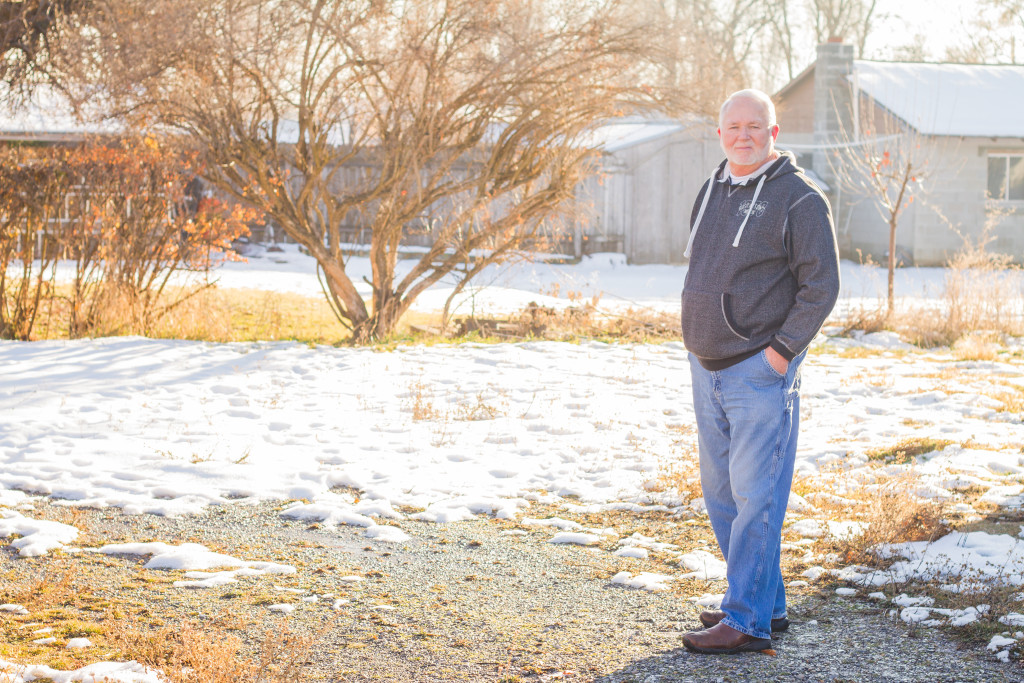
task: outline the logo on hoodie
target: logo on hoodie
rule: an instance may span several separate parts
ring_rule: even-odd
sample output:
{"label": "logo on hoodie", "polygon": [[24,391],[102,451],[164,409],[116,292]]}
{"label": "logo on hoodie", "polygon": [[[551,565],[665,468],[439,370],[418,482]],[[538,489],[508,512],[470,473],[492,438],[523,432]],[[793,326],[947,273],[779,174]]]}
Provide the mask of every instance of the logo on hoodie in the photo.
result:
{"label": "logo on hoodie", "polygon": [[[753,210],[750,212],[752,216],[761,218],[767,209],[767,201],[758,201],[754,206]],[[751,202],[750,200],[746,200],[740,203],[737,215],[745,217],[750,209]]]}

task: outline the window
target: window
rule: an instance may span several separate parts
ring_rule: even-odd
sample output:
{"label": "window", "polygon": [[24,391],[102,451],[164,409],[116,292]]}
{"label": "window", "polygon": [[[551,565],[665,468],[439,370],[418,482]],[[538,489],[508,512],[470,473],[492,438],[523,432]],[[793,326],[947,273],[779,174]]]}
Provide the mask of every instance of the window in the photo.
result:
{"label": "window", "polygon": [[988,196],[992,199],[1005,201],[1009,200],[1024,201],[1024,154],[989,154],[988,159]]}

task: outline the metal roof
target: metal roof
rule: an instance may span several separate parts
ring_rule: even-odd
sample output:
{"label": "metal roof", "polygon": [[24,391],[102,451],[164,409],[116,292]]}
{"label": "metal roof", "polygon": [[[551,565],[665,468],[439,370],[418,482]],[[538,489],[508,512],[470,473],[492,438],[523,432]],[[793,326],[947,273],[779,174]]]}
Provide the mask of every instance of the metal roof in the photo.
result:
{"label": "metal roof", "polygon": [[1024,137],[1024,66],[881,62],[854,60],[854,73],[848,77],[858,89],[923,134],[938,135],[994,137]]}
{"label": "metal roof", "polygon": [[67,99],[49,86],[39,86],[24,100],[12,97],[5,85],[0,85],[0,139],[13,140],[42,140],[55,141],[79,139],[92,135],[116,134],[123,131],[123,125],[114,121],[87,121],[76,115]]}

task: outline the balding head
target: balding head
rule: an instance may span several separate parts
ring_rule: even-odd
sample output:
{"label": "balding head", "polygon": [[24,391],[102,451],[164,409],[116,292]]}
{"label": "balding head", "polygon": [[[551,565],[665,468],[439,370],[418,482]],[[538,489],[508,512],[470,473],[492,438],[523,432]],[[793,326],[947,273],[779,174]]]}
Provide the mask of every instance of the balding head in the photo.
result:
{"label": "balding head", "polygon": [[720,111],[720,120],[718,132],[723,150],[728,158],[732,175],[738,178],[752,173],[766,162],[778,158],[779,154],[774,148],[774,141],[779,131],[779,127],[775,122],[775,111],[770,99],[765,93],[757,90],[742,90],[730,96],[723,105]]}
{"label": "balding head", "polygon": [[757,89],[745,89],[733,93],[727,98],[720,108],[719,125],[720,127],[728,109],[737,101],[741,99],[751,101],[757,104],[763,109],[765,116],[765,124],[769,128],[777,124],[776,114],[774,105],[767,94]]}

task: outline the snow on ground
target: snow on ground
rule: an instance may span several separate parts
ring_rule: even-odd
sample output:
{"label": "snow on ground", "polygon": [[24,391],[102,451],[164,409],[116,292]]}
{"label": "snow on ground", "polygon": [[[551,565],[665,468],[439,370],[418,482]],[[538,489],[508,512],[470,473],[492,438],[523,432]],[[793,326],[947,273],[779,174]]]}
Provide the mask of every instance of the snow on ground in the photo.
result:
{"label": "snow on ground", "polygon": [[165,679],[156,671],[135,662],[119,663],[114,662],[93,664],[73,671],[62,671],[41,665],[22,665],[0,659],[0,680],[4,683],[26,683],[43,679],[59,683],[84,682],[88,683],[102,681],[113,683],[164,683]]}
{"label": "snow on ground", "polygon": [[[676,510],[688,515],[702,507],[656,485],[666,465],[681,455],[679,438],[693,426],[687,353],[681,344],[613,345],[595,342],[401,347],[391,352],[282,343],[219,344],[132,338],[0,344],[0,537],[20,536],[15,545],[24,554],[43,554],[75,542],[74,527],[30,518],[31,494],[49,496],[68,506],[117,507],[130,514],[180,515],[199,512],[212,505],[245,504],[260,499],[294,500],[283,516],[362,527],[368,537],[399,544],[408,538],[392,521],[451,523],[485,514],[553,528],[551,542],[590,544],[613,538],[607,530],[584,529],[567,520],[519,519],[530,502],[561,503],[569,513],[602,510]],[[994,504],[1020,506],[1024,500],[1021,415],[1004,411],[995,394],[1023,382],[1020,361],[956,361],[947,353],[902,353],[903,344],[891,334],[875,334],[856,339],[823,339],[805,367],[798,475],[815,477],[837,469],[870,475],[868,451],[923,434],[954,444],[919,459],[914,468],[919,496],[951,498],[955,488],[979,487]],[[491,271],[456,313],[513,311],[529,301],[569,306],[568,292],[600,298],[602,307],[646,306],[676,312],[685,267],[628,265],[617,255],[598,255],[574,266],[530,262]],[[904,577],[918,576],[930,565],[974,567],[1020,553],[1015,539],[960,535],[929,546],[890,548]],[[228,263],[220,270],[221,286],[276,289],[320,296],[312,261],[291,250],[242,264]],[[669,552],[680,566],[677,576],[624,573],[610,579],[625,586],[664,591],[669,580],[722,577],[723,565],[703,548],[678,548],[639,535],[619,540],[617,555],[642,559],[650,551]],[[173,558],[172,566],[191,570],[180,587],[218,585],[272,567],[224,556],[213,562],[207,549],[134,544],[116,551]],[[885,272],[843,263],[845,306],[878,299]],[[926,300],[940,297],[942,269],[899,270],[896,291]],[[857,532],[849,523],[834,528],[804,519],[820,498],[811,495],[791,501],[794,534],[804,537]],[[420,299],[420,310],[439,310],[447,294],[442,287]],[[970,616],[932,611],[918,621],[960,623]],[[151,680],[143,670],[108,671],[112,681]],[[880,350],[864,358],[840,355],[850,345]],[[352,259],[348,268],[358,282],[366,259]],[[1000,576],[1024,582],[1024,571],[1015,565]],[[722,596],[706,595],[697,602],[713,606]],[[846,490],[818,492],[841,500]],[[944,574],[940,579],[956,586],[957,576]],[[855,567],[844,577],[857,582]]]}
{"label": "snow on ground", "polygon": [[[452,312],[457,316],[490,314],[495,315],[517,312],[531,302],[558,308],[595,300],[599,309],[611,311],[645,308],[660,311],[679,312],[680,294],[687,270],[686,265],[627,265],[624,254],[600,253],[583,257],[579,263],[568,264],[539,259],[520,261],[486,268],[454,302]],[[245,262],[226,262],[212,273],[221,288],[267,289],[318,297],[323,295],[314,260],[298,251],[295,245],[283,245],[281,252],[266,252]],[[844,259],[841,263],[842,288],[838,310],[872,309],[885,299],[887,287],[887,269],[876,265],[861,265]],[[938,267],[909,267],[896,269],[894,287],[898,297],[905,303],[940,305],[949,271]],[[423,294],[413,305],[413,310],[429,312],[442,310],[454,283],[442,281]],[[357,289],[366,297],[370,296],[371,267],[368,258],[355,256],[348,261],[346,269]],[[1024,272],[1008,274],[1001,283],[1010,291],[1024,293]],[[400,278],[414,266],[415,260],[399,259],[397,273]]]}
{"label": "snow on ground", "polygon": [[[680,447],[676,441],[693,423],[686,352],[680,343],[628,346],[594,342],[404,347],[388,354],[365,348],[310,347],[296,343],[218,344],[132,338],[0,344],[0,410],[7,417],[0,431],[0,486],[59,499],[68,505],[122,508],[125,512],[170,515],[200,512],[207,506],[257,499],[306,499],[284,515],[373,528],[386,519],[403,519],[402,508],[422,509],[415,519],[444,522],[488,512],[515,519],[529,502],[545,495],[576,496],[581,504],[684,504],[673,494],[648,491]],[[826,353],[812,357],[804,370],[804,418],[796,472],[809,476],[828,466],[860,467],[868,463],[867,451],[922,433],[956,443],[973,440],[989,450],[948,447],[919,466],[921,494],[942,497],[964,482],[984,487],[998,501],[1019,501],[1024,487],[1006,476],[1024,472],[1019,451],[1020,416],[1003,411],[991,394],[993,378],[1019,378],[1020,366],[1008,362],[960,363],[928,355],[845,358]],[[950,385],[940,375],[957,368],[973,379]],[[359,504],[331,490],[339,486],[361,491]],[[0,520],[0,536],[14,518]]]}
{"label": "snow on ground", "polygon": [[[185,577],[190,580],[173,582],[176,587],[193,588],[213,588],[235,582],[238,578],[268,575],[295,574],[296,570],[294,566],[260,561],[249,561],[214,552],[199,544],[189,543],[174,546],[159,542],[144,543],[110,544],[89,551],[110,555],[132,555],[151,556],[143,568],[158,570],[186,570]],[[231,570],[212,572],[204,571],[230,566]]]}

